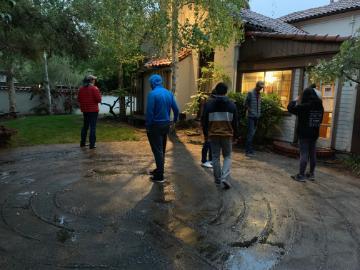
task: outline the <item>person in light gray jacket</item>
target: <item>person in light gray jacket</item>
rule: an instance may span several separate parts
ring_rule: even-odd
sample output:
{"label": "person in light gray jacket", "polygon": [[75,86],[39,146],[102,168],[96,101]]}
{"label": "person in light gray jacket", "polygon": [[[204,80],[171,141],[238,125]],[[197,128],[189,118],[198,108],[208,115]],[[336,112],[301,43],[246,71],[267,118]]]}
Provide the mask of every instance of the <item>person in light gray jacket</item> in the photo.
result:
{"label": "person in light gray jacket", "polygon": [[245,149],[247,157],[248,156],[254,155],[253,145],[252,147],[253,140],[257,127],[258,122],[261,115],[261,97],[260,92],[264,87],[264,83],[263,81],[259,81],[256,83],[256,87],[252,90],[248,92],[245,102],[245,107],[247,111],[248,115],[248,130]]}

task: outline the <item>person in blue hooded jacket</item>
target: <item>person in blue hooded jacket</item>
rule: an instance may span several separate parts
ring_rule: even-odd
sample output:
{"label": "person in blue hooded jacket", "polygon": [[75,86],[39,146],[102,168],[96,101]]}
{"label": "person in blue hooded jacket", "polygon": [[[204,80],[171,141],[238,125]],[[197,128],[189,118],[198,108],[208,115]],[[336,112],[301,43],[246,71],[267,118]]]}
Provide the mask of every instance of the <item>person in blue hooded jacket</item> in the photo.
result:
{"label": "person in blue hooded jacket", "polygon": [[167,136],[171,125],[170,114],[172,109],[174,116],[173,123],[177,122],[179,113],[179,110],[173,93],[163,87],[163,81],[160,75],[155,74],[151,76],[149,80],[152,89],[149,93],[147,97],[146,122],[146,126],[148,138],[156,163],[156,169],[151,172],[152,176],[150,180],[161,183],[164,182],[164,171],[165,155]]}

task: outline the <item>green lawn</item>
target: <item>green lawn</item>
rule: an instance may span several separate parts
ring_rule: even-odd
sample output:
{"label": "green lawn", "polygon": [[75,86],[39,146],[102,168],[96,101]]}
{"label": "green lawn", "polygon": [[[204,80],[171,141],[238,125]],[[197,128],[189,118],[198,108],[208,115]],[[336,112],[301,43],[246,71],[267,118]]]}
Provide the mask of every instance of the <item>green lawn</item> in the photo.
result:
{"label": "green lawn", "polygon": [[[27,146],[43,144],[54,144],[75,143],[79,143],[80,139],[80,131],[82,124],[82,115],[56,115],[54,116],[29,116],[20,118],[13,120],[2,121],[0,124],[10,128],[14,128],[18,131],[17,135],[12,139],[11,146],[15,147],[22,146]],[[119,123],[99,119],[97,125],[97,142],[121,141],[132,140],[138,140],[134,129]]]}

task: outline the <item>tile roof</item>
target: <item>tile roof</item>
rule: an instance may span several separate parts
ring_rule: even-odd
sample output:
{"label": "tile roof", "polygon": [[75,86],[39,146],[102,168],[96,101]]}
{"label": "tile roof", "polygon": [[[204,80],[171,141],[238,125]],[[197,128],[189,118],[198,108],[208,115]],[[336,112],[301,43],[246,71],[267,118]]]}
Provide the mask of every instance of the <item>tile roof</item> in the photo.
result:
{"label": "tile roof", "polygon": [[360,0],[339,0],[339,1],[332,3],[328,5],[315,8],[308,9],[303,11],[295,12],[279,18],[279,20],[284,21],[282,22],[292,23],[306,20],[316,18],[322,17],[333,14],[341,13],[353,10],[359,10],[360,8]]}
{"label": "tile roof", "polygon": [[[144,66],[149,69],[154,68],[169,67],[171,64],[171,58],[159,58],[157,59],[153,59],[147,62]],[[181,61],[187,57],[188,56],[192,54],[192,51],[189,49],[183,49],[178,52],[179,61]]]}
{"label": "tile roof", "polygon": [[306,32],[289,24],[277,19],[270,18],[266,16],[257,13],[248,9],[243,9],[240,14],[248,29],[249,28],[254,28],[254,30],[258,31],[275,32],[289,34],[305,34]]}
{"label": "tile roof", "polygon": [[338,42],[340,43],[351,38],[350,36],[346,37],[339,36],[339,35],[335,36],[323,35],[301,34],[286,34],[282,33],[266,32],[253,32],[249,31],[245,33],[247,37],[263,37],[270,38],[283,39],[287,39],[301,41],[308,41],[329,42]]}

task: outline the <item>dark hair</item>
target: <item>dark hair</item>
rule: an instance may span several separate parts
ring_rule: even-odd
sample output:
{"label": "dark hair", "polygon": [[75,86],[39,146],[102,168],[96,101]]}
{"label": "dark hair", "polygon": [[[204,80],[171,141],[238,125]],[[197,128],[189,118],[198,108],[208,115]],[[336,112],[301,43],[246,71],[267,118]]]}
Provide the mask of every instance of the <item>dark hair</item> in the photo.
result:
{"label": "dark hair", "polygon": [[321,100],[317,95],[312,86],[306,88],[303,93],[302,95],[301,102],[302,104],[309,103],[317,102],[321,102]]}
{"label": "dark hair", "polygon": [[85,76],[85,78],[83,80],[83,86],[87,87],[88,86],[89,86],[91,82],[90,81],[88,77],[89,76]]}
{"label": "dark hair", "polygon": [[226,94],[228,90],[228,86],[224,83],[218,83],[215,88],[215,90],[216,94],[221,95],[226,95]]}
{"label": "dark hair", "polygon": [[313,83],[308,87],[312,88],[316,88],[316,85],[317,84]]}

